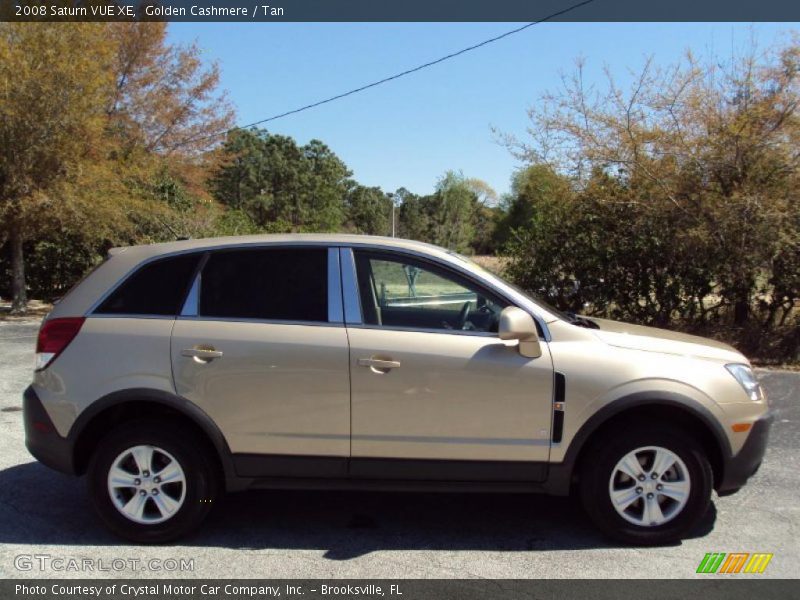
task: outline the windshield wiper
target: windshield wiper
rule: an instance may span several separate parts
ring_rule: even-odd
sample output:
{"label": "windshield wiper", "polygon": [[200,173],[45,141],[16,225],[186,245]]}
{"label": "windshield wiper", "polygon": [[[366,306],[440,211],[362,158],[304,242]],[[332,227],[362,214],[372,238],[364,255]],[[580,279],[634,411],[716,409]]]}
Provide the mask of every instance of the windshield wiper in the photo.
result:
{"label": "windshield wiper", "polygon": [[567,312],[566,314],[572,324],[582,327],[593,329],[600,329],[599,325],[595,322],[585,317],[578,315],[573,312]]}

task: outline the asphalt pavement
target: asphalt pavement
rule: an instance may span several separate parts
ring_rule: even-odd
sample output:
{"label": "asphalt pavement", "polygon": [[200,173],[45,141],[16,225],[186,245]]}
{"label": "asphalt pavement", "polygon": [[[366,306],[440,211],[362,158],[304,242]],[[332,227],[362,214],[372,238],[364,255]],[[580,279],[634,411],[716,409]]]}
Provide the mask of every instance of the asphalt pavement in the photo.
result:
{"label": "asphalt pavement", "polygon": [[654,548],[625,548],[609,542],[597,533],[574,499],[521,495],[425,494],[271,491],[255,491],[231,495],[220,502],[200,531],[177,544],[153,547],[129,545],[106,532],[89,505],[84,480],[60,474],[37,464],[25,449],[20,397],[31,378],[37,322],[0,322],[0,578],[32,577],[371,578],[669,578],[710,577],[694,573],[706,552],[766,552],[775,554],[762,577],[798,577],[800,561],[800,396],[800,372],[758,370],[776,413],[768,452],[761,470],[739,494],[723,498],[714,496],[712,508],[691,538],[673,546]]}

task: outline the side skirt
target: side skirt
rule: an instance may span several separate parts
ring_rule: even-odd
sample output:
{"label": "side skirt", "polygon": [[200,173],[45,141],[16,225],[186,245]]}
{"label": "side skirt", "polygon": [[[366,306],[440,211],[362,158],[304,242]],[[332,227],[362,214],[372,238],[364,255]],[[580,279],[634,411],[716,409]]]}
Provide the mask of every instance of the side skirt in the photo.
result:
{"label": "side skirt", "polygon": [[561,495],[568,493],[568,485],[563,485],[564,466],[538,462],[353,458],[340,457],[233,454],[233,462],[240,482],[229,491],[244,489],[305,489],[328,490],[403,491],[451,492],[547,493]]}
{"label": "side skirt", "polygon": [[300,478],[258,478],[250,481],[248,489],[299,490],[334,491],[410,492],[451,493],[550,493],[546,486],[535,482],[471,482],[467,481],[395,480],[348,479],[320,478],[308,479]]}

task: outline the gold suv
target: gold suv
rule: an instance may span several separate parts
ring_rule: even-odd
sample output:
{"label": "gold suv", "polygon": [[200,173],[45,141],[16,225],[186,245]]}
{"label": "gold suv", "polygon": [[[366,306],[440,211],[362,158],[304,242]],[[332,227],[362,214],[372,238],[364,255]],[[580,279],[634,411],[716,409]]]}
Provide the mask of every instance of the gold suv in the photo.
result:
{"label": "gold suv", "polygon": [[761,464],[769,429],[768,404],[747,359],[730,346],[698,337],[558,312],[460,256],[430,245],[398,239],[341,235],[269,235],[187,241],[118,249],[53,308],[39,330],[34,381],[24,394],[27,447],[36,458],[59,471],[87,475],[90,496],[102,520],[115,533],[138,542],[164,542],[197,527],[222,492],[261,488],[539,492],[561,495],[576,491],[599,529],[625,543],[652,544],[674,541],[688,532],[706,512],[714,488],[721,496],[738,490]]}

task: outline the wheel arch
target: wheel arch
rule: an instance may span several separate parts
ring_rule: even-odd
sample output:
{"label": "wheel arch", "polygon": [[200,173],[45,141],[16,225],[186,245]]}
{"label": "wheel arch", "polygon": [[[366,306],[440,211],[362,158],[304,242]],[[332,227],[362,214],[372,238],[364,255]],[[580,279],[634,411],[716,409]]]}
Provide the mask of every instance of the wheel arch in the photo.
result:
{"label": "wheel arch", "polygon": [[565,494],[569,492],[576,479],[593,443],[613,428],[637,419],[644,419],[677,425],[691,432],[702,445],[707,454],[714,476],[714,488],[718,487],[724,479],[724,466],[732,454],[730,444],[722,426],[708,408],[687,396],[672,392],[638,392],[620,398],[605,406],[584,423],[571,440],[563,462],[558,465],[553,465],[551,487],[554,493]]}
{"label": "wheel arch", "polygon": [[99,399],[79,415],[69,432],[67,438],[72,446],[74,470],[78,474],[85,473],[93,451],[105,432],[116,424],[138,418],[145,418],[157,415],[164,416],[184,423],[195,431],[204,441],[216,459],[227,488],[235,487],[236,477],[230,449],[222,432],[210,417],[196,405],[185,398],[159,390],[140,388],[133,388],[114,392]]}

